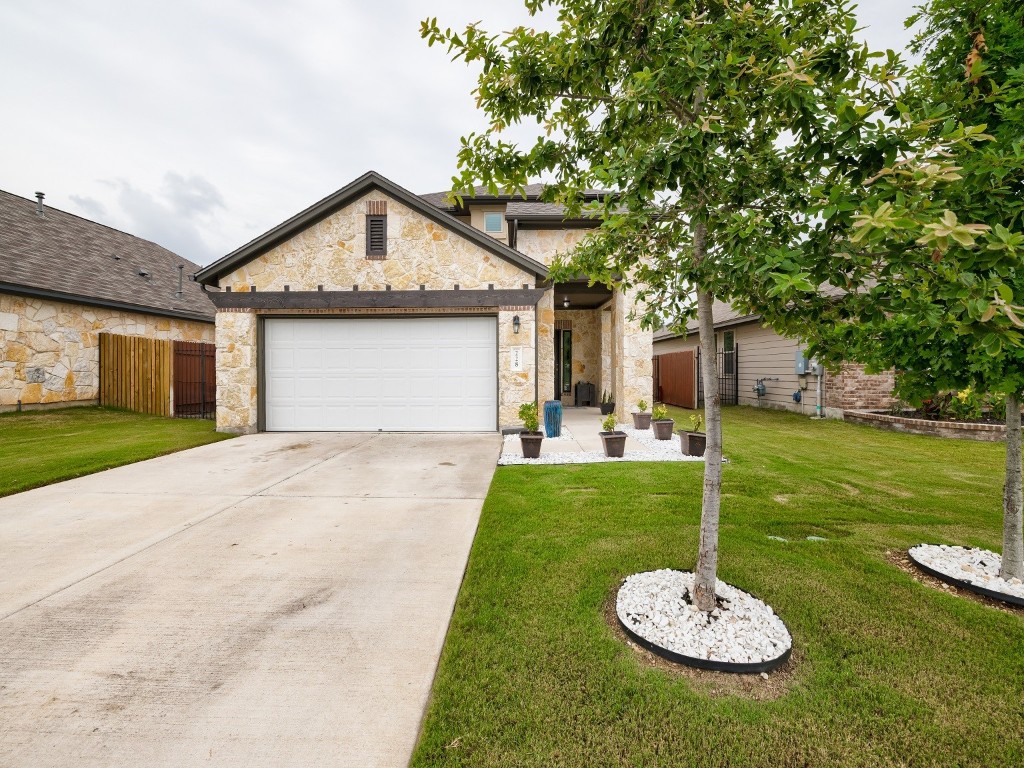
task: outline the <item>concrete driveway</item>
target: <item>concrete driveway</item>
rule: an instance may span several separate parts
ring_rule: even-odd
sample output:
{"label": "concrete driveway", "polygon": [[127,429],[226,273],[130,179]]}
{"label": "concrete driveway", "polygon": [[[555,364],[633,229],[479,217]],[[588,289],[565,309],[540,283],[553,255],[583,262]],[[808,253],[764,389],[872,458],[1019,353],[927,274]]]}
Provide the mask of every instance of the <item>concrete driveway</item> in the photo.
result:
{"label": "concrete driveway", "polygon": [[15,766],[405,766],[409,760],[500,443],[498,435],[263,434],[231,440],[0,499],[0,766]]}

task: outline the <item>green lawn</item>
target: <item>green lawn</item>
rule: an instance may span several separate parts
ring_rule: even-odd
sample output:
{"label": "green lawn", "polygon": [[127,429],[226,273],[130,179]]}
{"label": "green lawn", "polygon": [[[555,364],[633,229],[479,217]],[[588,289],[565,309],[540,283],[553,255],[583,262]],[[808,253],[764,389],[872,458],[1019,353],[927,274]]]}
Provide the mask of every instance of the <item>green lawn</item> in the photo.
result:
{"label": "green lawn", "polygon": [[[731,408],[725,414],[725,444],[720,577],[768,601],[788,625],[796,643],[791,669],[767,682],[655,669],[618,639],[603,614],[621,579],[630,573],[664,567],[692,569],[696,557],[702,464],[619,464],[548,467],[499,467],[487,499],[413,765],[516,766],[1016,766],[1024,764],[1024,613],[1006,613],[919,583],[888,561],[886,554],[925,540],[1000,548],[1002,445],[897,434],[766,410]],[[807,535],[825,536],[828,542],[806,542]]]}
{"label": "green lawn", "polygon": [[0,497],[9,494],[220,440],[230,436],[217,433],[213,421],[164,418],[115,409],[95,407],[73,407],[64,409],[0,414]]}

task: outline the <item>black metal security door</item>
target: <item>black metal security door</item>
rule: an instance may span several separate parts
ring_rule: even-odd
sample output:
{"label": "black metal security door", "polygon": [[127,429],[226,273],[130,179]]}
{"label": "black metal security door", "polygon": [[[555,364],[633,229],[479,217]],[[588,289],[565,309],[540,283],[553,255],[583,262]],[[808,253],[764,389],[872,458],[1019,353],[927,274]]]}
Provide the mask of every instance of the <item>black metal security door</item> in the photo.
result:
{"label": "black metal security door", "polygon": [[[738,405],[739,378],[738,359],[739,345],[734,343],[732,349],[722,350],[717,353],[717,364],[719,396],[721,405]],[[704,403],[704,392],[702,372],[702,358],[700,348],[697,348],[697,391],[698,407],[702,407]]]}

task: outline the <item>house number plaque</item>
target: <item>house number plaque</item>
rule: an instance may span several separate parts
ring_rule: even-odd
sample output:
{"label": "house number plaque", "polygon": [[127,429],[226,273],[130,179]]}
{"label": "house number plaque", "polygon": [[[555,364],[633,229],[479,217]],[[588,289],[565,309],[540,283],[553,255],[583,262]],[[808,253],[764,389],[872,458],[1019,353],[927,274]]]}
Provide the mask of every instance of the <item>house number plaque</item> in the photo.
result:
{"label": "house number plaque", "polygon": [[510,368],[512,372],[523,372],[523,356],[522,347],[510,347]]}

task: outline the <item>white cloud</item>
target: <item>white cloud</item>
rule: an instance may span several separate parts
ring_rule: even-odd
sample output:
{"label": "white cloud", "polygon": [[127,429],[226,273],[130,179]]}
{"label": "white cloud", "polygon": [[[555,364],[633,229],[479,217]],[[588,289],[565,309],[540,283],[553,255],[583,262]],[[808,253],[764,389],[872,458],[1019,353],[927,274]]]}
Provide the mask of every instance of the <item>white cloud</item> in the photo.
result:
{"label": "white cloud", "polygon": [[[419,22],[428,15],[456,28],[480,19],[486,29],[501,30],[530,21],[521,1],[499,0],[479,2],[392,0],[294,0],[288,3],[245,0],[185,0],[164,4],[109,0],[99,3],[51,0],[45,3],[5,3],[0,6],[0,93],[6,117],[0,152],[0,187],[29,198],[37,188],[47,192],[47,202],[146,237],[201,263],[225,254],[372,168],[417,193],[447,188],[455,170],[459,136],[485,127],[473,101],[474,71],[420,39]],[[860,17],[869,27],[864,33],[876,48],[901,47],[908,37],[901,24],[915,0],[861,0]],[[112,188],[102,180],[119,179]]]}

